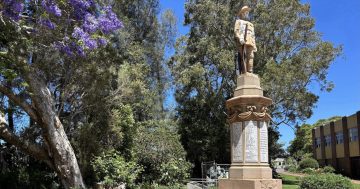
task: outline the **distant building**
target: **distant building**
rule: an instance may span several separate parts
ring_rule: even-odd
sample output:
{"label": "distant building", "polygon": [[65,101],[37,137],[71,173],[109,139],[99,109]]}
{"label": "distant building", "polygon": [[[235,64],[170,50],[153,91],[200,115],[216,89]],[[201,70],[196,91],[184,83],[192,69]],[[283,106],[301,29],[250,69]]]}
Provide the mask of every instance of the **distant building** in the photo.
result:
{"label": "distant building", "polygon": [[322,166],[329,165],[335,168],[337,172],[339,172],[347,176],[355,178],[360,178],[360,144],[359,140],[360,132],[360,111],[352,115],[333,122],[328,123],[322,126],[314,128],[312,131],[313,149],[314,158],[318,160],[319,164]]}
{"label": "distant building", "polygon": [[285,159],[283,158],[276,158],[276,159],[272,161],[272,164],[274,168],[279,169],[284,169],[286,165],[285,163]]}

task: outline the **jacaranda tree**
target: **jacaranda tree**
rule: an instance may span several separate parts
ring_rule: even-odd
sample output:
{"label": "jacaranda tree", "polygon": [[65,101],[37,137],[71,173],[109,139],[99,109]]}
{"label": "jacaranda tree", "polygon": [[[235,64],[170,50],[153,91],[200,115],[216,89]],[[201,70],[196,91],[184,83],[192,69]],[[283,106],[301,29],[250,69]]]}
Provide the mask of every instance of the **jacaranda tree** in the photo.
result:
{"label": "jacaranda tree", "polygon": [[[8,123],[4,116],[0,115],[0,138],[13,145],[35,158],[44,162],[57,173],[65,188],[85,188],[74,151],[68,139],[59,115],[59,106],[63,109],[72,108],[63,103],[55,103],[61,100],[61,95],[55,99],[56,78],[66,79],[68,75],[60,75],[66,73],[58,71],[70,67],[75,67],[80,64],[86,64],[86,60],[93,55],[96,50],[107,44],[109,35],[123,27],[122,23],[112,11],[111,4],[107,4],[103,1],[89,0],[71,0],[67,1],[51,0],[42,0],[38,1],[30,0],[0,0],[0,93],[5,96],[5,104],[12,104],[26,113],[25,120],[30,120],[31,126],[39,128],[41,134],[35,141],[30,141],[19,136],[16,132],[8,127]],[[74,98],[80,98],[81,94],[74,94]]]}

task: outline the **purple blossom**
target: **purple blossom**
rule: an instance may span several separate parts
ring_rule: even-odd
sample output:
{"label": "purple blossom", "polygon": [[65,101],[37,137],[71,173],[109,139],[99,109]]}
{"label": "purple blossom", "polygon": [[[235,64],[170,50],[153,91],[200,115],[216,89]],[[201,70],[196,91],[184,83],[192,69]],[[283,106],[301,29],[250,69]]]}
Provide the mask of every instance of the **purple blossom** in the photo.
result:
{"label": "purple blossom", "polygon": [[[70,37],[64,36],[62,40],[54,43],[54,47],[58,49],[62,52],[70,56],[76,55],[85,56],[86,51],[95,49],[101,46],[106,46],[108,42],[105,35],[115,31],[123,27],[123,23],[118,19],[116,14],[112,10],[110,6],[103,7],[99,4],[96,4],[94,0],[74,0],[62,1],[68,4],[64,6],[64,10],[60,9],[59,5],[57,0],[40,0],[42,8],[37,15],[42,15],[36,18],[38,21],[38,25],[53,31],[56,27],[59,27],[59,31],[63,31],[62,26],[66,25],[70,26],[74,23],[79,23],[79,25],[73,29],[73,33]],[[7,17],[15,21],[19,21],[21,18],[22,11],[28,11],[28,7],[36,1],[29,0],[25,1],[21,0],[0,0],[2,7],[2,13]],[[66,23],[59,24],[58,26],[55,24],[60,22],[60,19],[54,19],[52,15],[59,17],[64,16],[62,11],[69,13],[69,17],[64,18]],[[29,20],[24,19],[24,23]],[[24,2],[26,6],[24,9]]]}
{"label": "purple blossom", "polygon": [[76,45],[75,44],[75,49],[78,55],[79,55],[83,57],[85,57],[85,55],[86,55],[84,50],[82,46]]}
{"label": "purple blossom", "polygon": [[97,31],[98,29],[98,23],[99,25],[97,18],[96,20],[95,16],[89,13],[88,12],[85,16],[83,26],[84,31],[91,33],[93,33]]}
{"label": "purple blossom", "polygon": [[98,42],[100,46],[104,46],[107,45],[108,42],[107,39],[103,38],[99,38],[98,41]]}
{"label": "purple blossom", "polygon": [[3,6],[5,16],[6,16],[13,20],[18,21],[23,10],[24,6],[25,5],[21,2],[23,1],[13,0],[4,0],[4,8]]}
{"label": "purple blossom", "polygon": [[85,32],[84,31],[84,30],[78,27],[75,27],[73,33],[72,32],[72,37],[77,38],[75,39],[80,39],[89,37],[89,35]]}
{"label": "purple blossom", "polygon": [[62,50],[68,55],[71,56],[73,56],[73,53],[70,47],[68,46],[64,46]]}
{"label": "purple blossom", "polygon": [[78,27],[77,26],[74,30],[73,34],[72,32],[72,37],[79,40],[79,41],[83,42],[83,43],[88,49],[92,50],[98,47],[97,42],[96,40],[92,39],[88,33],[87,33],[82,29]]}
{"label": "purple blossom", "polygon": [[71,51],[71,47],[69,45],[65,45],[62,41],[57,41],[59,42],[55,42],[54,47],[62,52],[63,52],[69,56],[73,56],[74,55],[72,49]]}
{"label": "purple blossom", "polygon": [[71,57],[76,55],[77,54],[83,57],[86,55],[83,47],[81,46],[76,44],[75,42],[65,43],[63,41],[59,41],[55,43],[54,47],[56,48],[67,55]]}
{"label": "purple blossom", "polygon": [[52,30],[54,30],[56,26],[55,23],[54,24],[51,20],[47,19],[42,19],[41,17],[40,22],[40,24],[47,27]]}
{"label": "purple blossom", "polygon": [[51,0],[45,1],[47,0],[42,0],[41,4],[43,7],[48,13],[53,14],[56,16],[60,17],[62,15],[61,12],[62,12],[61,10],[56,3],[55,3]]}
{"label": "purple blossom", "polygon": [[86,47],[90,49],[91,50],[96,49],[98,46],[97,41],[93,39],[89,38],[90,39],[86,39],[84,42]]}
{"label": "purple blossom", "polygon": [[85,10],[90,8],[94,3],[93,1],[83,0],[69,0],[69,3],[73,6],[75,10],[77,9],[81,9]]}
{"label": "purple blossom", "polygon": [[122,22],[118,19],[116,15],[111,9],[109,6],[104,8],[105,14],[101,14],[99,17],[99,26],[102,32],[106,33],[104,34],[108,34],[113,31],[114,31],[123,27],[123,26]]}
{"label": "purple blossom", "polygon": [[92,0],[68,0],[69,3],[73,9],[73,15],[74,19],[79,20],[83,20],[87,13],[93,12],[93,9],[95,5],[95,2]]}

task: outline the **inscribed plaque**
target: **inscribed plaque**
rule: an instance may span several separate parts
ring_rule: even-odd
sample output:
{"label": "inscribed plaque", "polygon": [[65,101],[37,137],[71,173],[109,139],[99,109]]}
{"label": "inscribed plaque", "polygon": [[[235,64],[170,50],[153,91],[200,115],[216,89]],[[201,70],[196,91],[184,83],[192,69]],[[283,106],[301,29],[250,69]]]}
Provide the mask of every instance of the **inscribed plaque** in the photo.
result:
{"label": "inscribed plaque", "polygon": [[261,155],[260,160],[263,163],[268,163],[268,138],[267,123],[265,122],[260,122],[260,157]]}
{"label": "inscribed plaque", "polygon": [[233,128],[232,133],[233,156],[233,161],[236,162],[242,162],[243,160],[243,152],[242,135],[242,122],[236,122],[238,123],[233,123],[232,130]]}
{"label": "inscribed plaque", "polygon": [[246,142],[245,140],[246,147],[245,151],[246,157],[245,161],[248,162],[258,162],[258,134],[257,121],[247,121],[245,122],[245,126]]}

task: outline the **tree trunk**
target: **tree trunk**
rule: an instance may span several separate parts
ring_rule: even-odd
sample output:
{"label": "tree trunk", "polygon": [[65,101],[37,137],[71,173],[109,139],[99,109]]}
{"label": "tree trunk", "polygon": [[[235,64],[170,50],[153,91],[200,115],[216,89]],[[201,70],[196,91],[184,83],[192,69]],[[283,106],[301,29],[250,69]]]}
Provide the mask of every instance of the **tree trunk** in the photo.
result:
{"label": "tree trunk", "polygon": [[37,115],[39,119],[38,121],[44,131],[43,136],[47,147],[47,151],[50,158],[54,166],[54,168],[62,182],[63,186],[66,188],[85,188],[80,170],[77,161],[74,151],[69,141],[65,132],[62,124],[55,110],[55,104],[50,92],[45,82],[38,78],[39,77],[32,72],[29,72],[26,79],[30,87],[31,92],[32,92],[31,96],[32,102],[36,110]]}

